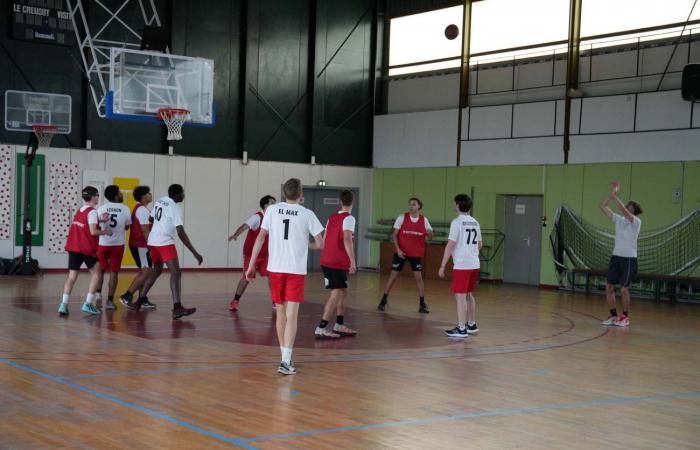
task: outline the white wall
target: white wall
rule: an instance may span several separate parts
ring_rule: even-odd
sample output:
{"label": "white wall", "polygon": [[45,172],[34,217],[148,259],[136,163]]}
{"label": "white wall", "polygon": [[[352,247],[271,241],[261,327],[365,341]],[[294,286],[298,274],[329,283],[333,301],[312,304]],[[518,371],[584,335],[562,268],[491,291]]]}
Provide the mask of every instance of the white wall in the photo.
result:
{"label": "white wall", "polygon": [[[305,185],[314,185],[320,179],[325,179],[329,186],[358,188],[360,193],[360,222],[358,226],[358,266],[369,265],[369,243],[364,237],[364,232],[369,226],[372,207],[372,169],[366,168],[251,161],[246,167],[238,160],[143,154],[55,148],[38,151],[46,156],[47,181],[46,186],[48,200],[48,173],[51,162],[70,162],[78,164],[81,172],[85,170],[106,171],[110,181],[116,177],[139,178],[139,183],[151,186],[155,198],[166,195],[168,186],[174,182],[185,186],[186,198],[182,207],[185,228],[194,245],[204,257],[204,268],[240,268],[242,264],[242,239],[229,244],[226,237],[251,214],[258,210],[260,197],[269,194],[279,198],[282,182],[291,177],[299,177]],[[43,268],[66,268],[67,255],[47,252],[49,218],[46,212],[44,222],[44,247],[33,247],[33,254]],[[21,247],[14,246],[14,221],[12,227],[12,240],[0,240],[0,257],[15,257],[21,253]],[[184,267],[197,267],[194,258],[178,242],[178,247]],[[14,146],[16,152],[24,152],[23,146]]]}

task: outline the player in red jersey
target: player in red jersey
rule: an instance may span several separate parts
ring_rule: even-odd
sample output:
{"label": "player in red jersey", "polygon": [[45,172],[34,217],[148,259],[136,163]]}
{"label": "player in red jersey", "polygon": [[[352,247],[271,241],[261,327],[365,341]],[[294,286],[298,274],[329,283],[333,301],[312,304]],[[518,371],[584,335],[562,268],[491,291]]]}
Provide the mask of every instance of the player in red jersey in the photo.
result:
{"label": "player in red jersey", "polygon": [[[269,252],[268,267],[272,300],[277,304],[276,327],[282,358],[277,372],[287,375],[294,375],[296,371],[291,359],[296,335],[299,306],[304,300],[304,288],[309,248],[321,250],[323,246],[323,227],[314,213],[299,204],[303,194],[301,180],[293,178],[284,183],[283,190],[285,201],[268,208],[262,222],[260,232],[257,237],[252,251],[250,264],[246,272],[247,281],[253,281],[256,270],[255,263],[266,239],[269,234]],[[314,236],[314,244],[309,244],[308,235]]]}
{"label": "player in red jersey", "polygon": [[111,235],[111,229],[103,230],[98,227],[100,220],[105,221],[107,217],[99,217],[95,208],[99,200],[99,193],[95,187],[87,186],[82,191],[81,195],[85,203],[76,213],[69,229],[68,236],[65,248],[69,256],[69,273],[64,286],[62,300],[58,310],[60,316],[67,316],[69,312],[68,304],[71,293],[78,276],[80,268],[84,263],[90,271],[91,277],[86,298],[82,308],[83,312],[94,315],[102,314],[95,304],[95,299],[99,281],[100,269],[97,257],[98,239],[101,235]]}
{"label": "player in red jersey", "polygon": [[[234,299],[230,301],[229,308],[230,311],[237,311],[239,307],[240,299],[245,291],[248,284],[245,274],[250,262],[250,258],[255,241],[260,231],[260,226],[264,217],[265,212],[270,205],[274,205],[276,200],[272,195],[266,195],[260,199],[259,203],[261,210],[252,215],[242,224],[237,229],[227,240],[236,240],[243,232],[248,231],[243,246],[243,267],[244,273],[239,282],[235,294]],[[256,269],[261,276],[268,277],[267,267],[268,253],[268,241],[266,240],[263,245],[255,265]]]}
{"label": "player in red jersey", "polygon": [[[330,296],[326,303],[322,319],[315,331],[316,338],[323,339],[336,339],[342,336],[354,336],[357,332],[344,324],[345,301],[347,294],[347,275],[356,273],[356,265],[353,244],[353,237],[356,221],[351,214],[353,203],[353,193],[345,189],[340,195],[341,210],[329,217],[324,236],[324,247],[321,254],[320,261],[324,276],[326,290],[330,288]],[[336,322],[331,331],[327,328],[334,312],[336,316]]]}
{"label": "player in red jersey", "polygon": [[420,214],[423,204],[417,197],[409,198],[409,212],[399,215],[394,223],[392,239],[395,246],[395,252],[392,263],[392,269],[382,298],[377,308],[381,311],[386,311],[388,296],[396,279],[407,261],[411,265],[419,292],[419,313],[430,313],[424,298],[424,284],[422,276],[423,265],[422,260],[425,250],[426,235],[431,240],[433,236],[433,230],[427,218]]}
{"label": "player in red jersey", "polygon": [[[120,297],[120,301],[127,307],[132,306],[133,297],[136,292],[141,292],[143,286],[150,274],[153,265],[147,243],[151,225],[149,220],[150,216],[150,211],[147,206],[152,202],[152,194],[149,186],[137,186],[133,192],[134,199],[138,202],[134,207],[131,213],[131,218],[132,224],[129,239],[129,248],[132,255],[139,270],[139,272],[130,285],[126,292]],[[141,308],[150,309],[155,309],[156,305],[149,301],[147,297],[139,296],[138,299]]]}
{"label": "player in red jersey", "polygon": [[97,254],[101,269],[98,287],[98,305],[100,301],[101,293],[105,272],[111,272],[108,286],[108,299],[105,305],[106,310],[115,310],[114,297],[118,281],[118,274],[121,268],[124,251],[125,237],[125,231],[131,226],[131,217],[128,207],[122,204],[124,197],[117,185],[108,185],[104,191],[104,197],[109,201],[97,209],[98,216],[105,216],[109,219],[102,224],[102,229],[111,229],[112,235],[100,235]]}

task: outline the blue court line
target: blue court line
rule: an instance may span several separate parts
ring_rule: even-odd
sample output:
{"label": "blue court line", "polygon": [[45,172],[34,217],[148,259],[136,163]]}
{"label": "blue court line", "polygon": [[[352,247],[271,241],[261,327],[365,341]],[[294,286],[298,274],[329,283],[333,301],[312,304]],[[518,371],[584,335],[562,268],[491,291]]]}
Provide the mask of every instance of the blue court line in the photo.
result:
{"label": "blue court line", "polygon": [[72,382],[62,377],[52,375],[15,362],[4,358],[0,358],[0,362],[21,370],[73,389],[78,390],[96,397],[116,404],[120,406],[140,412],[149,416],[164,420],[189,429],[203,435],[243,448],[250,450],[257,450],[257,448],[247,444],[238,439],[234,439],[203,428],[161,413],[152,409],[135,404],[121,399],[112,395],[100,392]]}
{"label": "blue court line", "polygon": [[606,399],[600,399],[569,403],[553,403],[530,407],[497,409],[490,411],[475,412],[457,415],[437,416],[421,419],[411,419],[372,424],[312,430],[307,431],[263,436],[239,440],[240,443],[258,442],[342,432],[378,429],[411,425],[425,425],[449,421],[468,420],[489,417],[500,417],[542,413],[554,411],[596,407],[610,405],[620,405],[648,401],[654,401],[667,399],[700,397],[700,391],[687,391],[685,392],[676,392],[646,396],[625,397]]}

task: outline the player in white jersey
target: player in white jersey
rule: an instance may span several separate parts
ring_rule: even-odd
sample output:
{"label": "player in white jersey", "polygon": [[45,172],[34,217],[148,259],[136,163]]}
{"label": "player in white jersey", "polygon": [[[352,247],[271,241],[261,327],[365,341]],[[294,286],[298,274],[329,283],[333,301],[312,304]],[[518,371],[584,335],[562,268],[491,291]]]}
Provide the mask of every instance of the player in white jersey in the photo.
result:
{"label": "player in white jersey", "polygon": [[[184,188],[178,184],[173,184],[168,189],[168,196],[155,201],[151,216],[153,226],[148,236],[148,246],[154,267],[141,292],[141,298],[146,297],[151,288],[162,272],[163,264],[167,265],[170,275],[170,284],[173,301],[172,319],[176,320],[184,316],[190,315],[196,312],[196,308],[184,308],[181,303],[181,269],[179,263],[177,250],[175,244],[176,235],[192,253],[200,266],[204,260],[191,243],[184,229],[180,207],[177,205],[185,199]],[[132,309],[138,310],[141,305],[140,299],[133,303]]]}
{"label": "player in white jersey", "polygon": [[118,281],[118,273],[121,268],[125,245],[125,232],[131,224],[131,216],[128,207],[122,204],[124,196],[117,185],[108,185],[104,191],[104,197],[109,201],[97,209],[98,216],[105,216],[109,219],[101,225],[102,230],[111,229],[111,235],[104,234],[100,236],[97,254],[101,269],[97,293],[98,297],[97,301],[99,306],[105,271],[110,273],[108,288],[108,299],[105,305],[106,310],[115,310],[114,297]]}
{"label": "player in white jersey", "polygon": [[479,332],[475,319],[475,300],[473,294],[478,278],[480,266],[479,252],[483,244],[480,226],[477,220],[468,214],[472,207],[472,201],[467,194],[457,194],[454,199],[454,209],[460,215],[451,222],[449,235],[438,274],[440,278],[444,278],[447,263],[451,256],[453,261],[452,282],[452,288],[457,304],[458,323],[456,327],[444,332],[451,337],[466,338],[468,334]]}
{"label": "player in white jersey", "polygon": [[[284,183],[283,190],[285,201],[268,207],[262,222],[260,231],[256,239],[246,273],[248,281],[254,281],[256,267],[255,262],[268,235],[268,268],[272,300],[277,304],[276,326],[282,357],[278,372],[287,375],[296,374],[292,361],[292,353],[297,330],[297,323],[299,307],[304,300],[304,286],[309,248],[319,250],[323,248],[323,227],[314,213],[298,204],[303,194],[301,180],[293,178]],[[314,237],[314,244],[309,244],[309,235]]]}

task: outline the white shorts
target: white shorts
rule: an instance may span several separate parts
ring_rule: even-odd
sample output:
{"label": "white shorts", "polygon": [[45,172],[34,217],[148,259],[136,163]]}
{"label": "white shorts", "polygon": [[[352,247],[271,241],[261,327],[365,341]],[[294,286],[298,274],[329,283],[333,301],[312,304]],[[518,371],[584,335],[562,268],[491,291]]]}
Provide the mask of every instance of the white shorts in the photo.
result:
{"label": "white shorts", "polygon": [[148,248],[136,247],[130,247],[130,250],[133,257],[138,268],[152,268],[153,266],[149,250]]}

